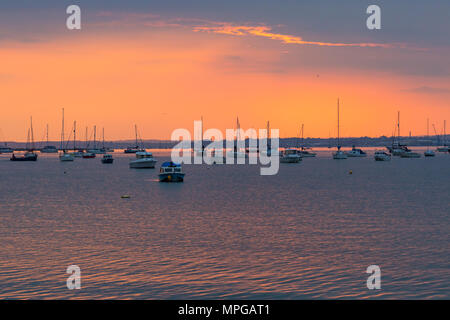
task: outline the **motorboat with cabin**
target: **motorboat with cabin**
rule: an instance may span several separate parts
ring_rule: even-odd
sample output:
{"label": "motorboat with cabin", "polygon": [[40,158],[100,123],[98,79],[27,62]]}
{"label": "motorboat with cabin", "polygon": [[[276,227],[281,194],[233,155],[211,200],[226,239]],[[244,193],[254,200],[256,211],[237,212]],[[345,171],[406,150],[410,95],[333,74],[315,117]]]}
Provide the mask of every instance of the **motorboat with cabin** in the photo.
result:
{"label": "motorboat with cabin", "polygon": [[346,152],[347,156],[350,157],[366,157],[367,155],[368,154],[361,149],[357,148],[354,146],[353,145],[352,150]]}
{"label": "motorboat with cabin", "polygon": [[112,155],[110,154],[104,154],[102,159],[101,160],[102,163],[105,164],[112,164],[114,161],[114,159]]}
{"label": "motorboat with cabin", "polygon": [[282,151],[281,151],[279,156],[280,158],[280,163],[299,163],[301,160],[302,162],[302,157],[298,154],[298,150],[294,148],[288,148]]}
{"label": "motorboat with cabin", "polygon": [[136,152],[136,159],[131,161],[130,162],[129,164],[130,168],[154,168],[157,161],[158,160],[154,159],[153,154],[150,152],[142,151],[144,152]]}
{"label": "motorboat with cabin", "polygon": [[159,179],[160,182],[183,182],[184,180],[185,173],[182,172],[182,169],[181,164],[175,163],[171,161],[169,162],[164,162],[160,168]]}
{"label": "motorboat with cabin", "polygon": [[390,154],[386,152],[381,150],[376,150],[374,156],[375,161],[389,161],[391,160],[391,156]]}

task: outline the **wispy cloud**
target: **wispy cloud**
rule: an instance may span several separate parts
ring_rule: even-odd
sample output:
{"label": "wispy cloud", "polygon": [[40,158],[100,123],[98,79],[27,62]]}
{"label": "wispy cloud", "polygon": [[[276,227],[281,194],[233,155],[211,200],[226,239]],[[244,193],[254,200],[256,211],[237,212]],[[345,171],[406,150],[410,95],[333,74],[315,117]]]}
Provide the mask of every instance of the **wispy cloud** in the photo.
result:
{"label": "wispy cloud", "polygon": [[302,37],[291,35],[272,32],[272,27],[266,26],[257,26],[235,25],[227,23],[222,23],[218,26],[194,26],[193,30],[198,32],[200,31],[237,36],[248,36],[248,35],[268,38],[273,40],[277,40],[287,44],[315,45],[318,46],[341,47],[374,47],[389,48],[403,46],[405,45],[400,45],[377,43],[342,43],[311,41],[304,40]]}

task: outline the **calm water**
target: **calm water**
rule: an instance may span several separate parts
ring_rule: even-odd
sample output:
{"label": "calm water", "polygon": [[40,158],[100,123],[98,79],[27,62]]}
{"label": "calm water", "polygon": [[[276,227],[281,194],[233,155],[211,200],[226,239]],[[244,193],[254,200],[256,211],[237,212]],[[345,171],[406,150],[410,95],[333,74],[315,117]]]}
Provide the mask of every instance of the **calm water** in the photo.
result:
{"label": "calm water", "polygon": [[[77,159],[72,163],[60,163],[56,156],[42,155],[36,163],[11,163],[7,154],[0,157],[0,299],[11,298],[99,298],[141,299],[212,298],[293,299],[318,298],[450,298],[450,154],[439,154],[433,159],[394,159],[390,162],[375,162],[371,151],[367,159],[330,160],[330,150],[322,150],[317,158],[305,159],[301,164],[280,164],[279,174],[275,176],[259,176],[259,166],[194,165],[185,166],[186,180],[183,184],[164,184],[157,182],[157,170],[132,170],[128,168],[129,156],[117,153],[114,165],[102,165],[99,159]],[[366,286],[366,268],[373,264],[381,266],[382,290],[369,291]],[[82,290],[68,290],[66,286],[66,268],[74,263],[81,268]],[[159,164],[169,157],[157,153]],[[121,199],[126,193],[131,199]]]}

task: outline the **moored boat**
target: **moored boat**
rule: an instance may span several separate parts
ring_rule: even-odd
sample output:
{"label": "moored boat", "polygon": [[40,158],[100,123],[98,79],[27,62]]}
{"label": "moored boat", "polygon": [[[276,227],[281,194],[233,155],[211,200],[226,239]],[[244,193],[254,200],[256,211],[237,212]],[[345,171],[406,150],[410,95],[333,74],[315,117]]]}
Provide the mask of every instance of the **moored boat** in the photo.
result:
{"label": "moored boat", "polygon": [[420,158],[421,156],[420,154],[415,152],[409,151],[408,152],[404,152],[399,156],[402,158]]}
{"label": "moored boat", "polygon": [[136,155],[136,159],[131,161],[130,162],[129,164],[130,168],[154,168],[157,161],[158,160],[154,159],[152,153],[144,151],[145,152],[137,152]]}
{"label": "moored boat", "polygon": [[59,155],[59,160],[62,162],[67,162],[74,161],[74,156],[72,154],[65,152],[64,152]]}
{"label": "moored boat", "polygon": [[48,146],[45,146],[41,149],[40,150],[41,153],[57,153],[58,151],[58,149],[54,146],[50,145],[46,145]]}
{"label": "moored boat", "polygon": [[347,154],[341,150],[340,141],[340,115],[339,110],[340,112],[339,105],[339,100],[338,98],[337,105],[337,131],[338,135],[337,136],[337,150],[334,154],[333,152],[333,159],[336,160],[342,160],[347,159]]}
{"label": "moored boat", "polygon": [[38,155],[32,151],[27,151],[27,152],[23,154],[18,156],[14,153],[10,159],[12,161],[37,161]]}
{"label": "moored boat", "polygon": [[374,157],[375,161],[390,161],[391,159],[391,155],[386,152],[379,150],[380,151],[375,151]]}
{"label": "moored boat", "polygon": [[107,164],[112,164],[114,161],[114,159],[111,154],[105,154],[101,160],[102,163]]}
{"label": "moored boat", "polygon": [[280,163],[299,163],[301,160],[302,162],[302,157],[298,154],[298,150],[293,148],[288,148],[283,151],[281,151],[279,156],[280,158]]}
{"label": "moored boat", "polygon": [[97,156],[93,153],[89,152],[85,152],[84,154],[83,152],[82,158],[85,159],[89,159],[94,158]]}
{"label": "moored boat", "polygon": [[171,161],[169,162],[164,162],[160,168],[159,179],[160,182],[183,182],[185,174],[182,171],[182,169],[181,164],[175,163]]}
{"label": "moored boat", "polygon": [[367,155],[368,154],[361,149],[357,148],[354,146],[353,145],[352,150],[346,152],[347,156],[350,157],[366,157]]}

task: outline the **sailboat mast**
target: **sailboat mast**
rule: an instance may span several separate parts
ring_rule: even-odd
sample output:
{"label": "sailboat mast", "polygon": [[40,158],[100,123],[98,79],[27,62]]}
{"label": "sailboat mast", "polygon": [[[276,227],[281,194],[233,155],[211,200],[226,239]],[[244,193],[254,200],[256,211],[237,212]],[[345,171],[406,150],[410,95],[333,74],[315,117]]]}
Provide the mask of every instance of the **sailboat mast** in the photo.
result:
{"label": "sailboat mast", "polygon": [[443,143],[445,147],[447,145],[446,134],[446,120],[444,120],[444,138],[443,136],[444,143]]}
{"label": "sailboat mast", "polygon": [[339,100],[338,98],[337,107],[337,116],[338,120],[337,118],[338,132],[338,150],[340,147],[340,130],[339,115],[340,117],[339,110]]}
{"label": "sailboat mast", "polygon": [[304,124],[302,124],[301,132],[302,138],[302,148],[304,148]]}
{"label": "sailboat mast", "polygon": [[76,149],[76,121],[74,121],[74,132],[73,130],[74,134],[73,146],[74,152]]}
{"label": "sailboat mast", "polygon": [[31,146],[33,152],[34,150],[34,137],[33,126],[32,117],[30,117],[31,134]]}
{"label": "sailboat mast", "polygon": [[398,111],[398,120],[397,124],[398,134],[398,142],[400,142],[400,111]]}
{"label": "sailboat mast", "polygon": [[204,147],[203,134],[203,116],[201,116],[201,139],[202,153],[202,155],[204,151]]}
{"label": "sailboat mast", "polygon": [[60,149],[63,149],[64,135],[64,108],[62,108],[62,125],[61,136]]}
{"label": "sailboat mast", "polygon": [[138,137],[137,126],[135,123],[135,138],[136,148],[138,148]]}
{"label": "sailboat mast", "polygon": [[47,145],[49,145],[49,126],[47,123],[46,128],[46,133]]}
{"label": "sailboat mast", "polygon": [[105,145],[104,130],[104,126],[102,129],[102,148],[105,149]]}
{"label": "sailboat mast", "polygon": [[96,125],[94,125],[94,149],[96,149]]}

